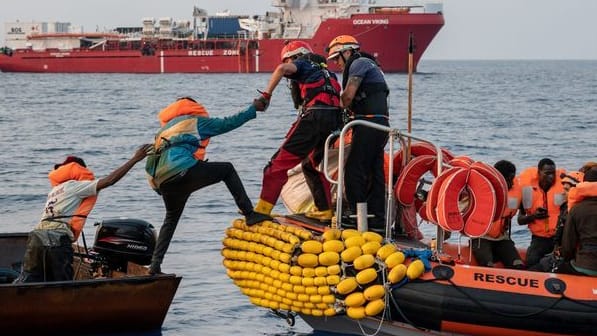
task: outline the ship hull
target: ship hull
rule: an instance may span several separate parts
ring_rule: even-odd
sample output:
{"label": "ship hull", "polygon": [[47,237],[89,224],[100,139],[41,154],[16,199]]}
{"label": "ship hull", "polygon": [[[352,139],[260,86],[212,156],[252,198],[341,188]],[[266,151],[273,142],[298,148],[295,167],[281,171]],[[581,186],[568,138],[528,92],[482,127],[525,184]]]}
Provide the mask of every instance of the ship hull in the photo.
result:
{"label": "ship hull", "polygon": [[[106,50],[75,49],[71,50],[37,50],[17,49],[10,55],[0,53],[0,71],[7,72],[67,73],[245,73],[272,72],[279,63],[279,53],[286,39],[221,39],[208,41],[213,42],[210,48],[200,49],[188,42],[176,44],[172,48],[157,50],[150,55],[143,54],[140,49]],[[337,35],[348,34],[355,36],[360,42],[363,50],[377,57],[385,72],[408,72],[408,48],[409,34],[413,34],[416,48],[413,53],[413,72],[423,54],[443,25],[444,21],[442,13],[436,14],[358,14],[346,19],[330,19],[323,21],[311,39],[302,39],[310,44],[316,53],[325,54],[325,49],[330,41]],[[331,65],[332,70],[340,70]]]}

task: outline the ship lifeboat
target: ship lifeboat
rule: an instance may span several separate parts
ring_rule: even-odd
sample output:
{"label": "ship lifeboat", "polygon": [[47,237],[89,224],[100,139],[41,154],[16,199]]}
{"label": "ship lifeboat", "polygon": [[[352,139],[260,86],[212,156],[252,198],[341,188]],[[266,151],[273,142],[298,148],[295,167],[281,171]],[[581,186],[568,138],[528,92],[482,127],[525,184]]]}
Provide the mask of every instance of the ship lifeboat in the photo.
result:
{"label": "ship lifeboat", "polygon": [[410,8],[406,7],[384,7],[380,8],[374,8],[373,11],[374,14],[407,14],[410,12]]}

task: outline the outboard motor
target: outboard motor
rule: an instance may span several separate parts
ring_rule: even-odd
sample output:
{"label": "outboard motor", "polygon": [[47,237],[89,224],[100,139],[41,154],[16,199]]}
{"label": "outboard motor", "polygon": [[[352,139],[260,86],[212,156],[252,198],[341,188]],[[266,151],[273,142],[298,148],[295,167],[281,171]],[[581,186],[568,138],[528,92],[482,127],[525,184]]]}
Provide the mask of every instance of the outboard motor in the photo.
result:
{"label": "outboard motor", "polygon": [[130,261],[142,265],[149,265],[152,257],[156,242],[156,233],[154,228],[150,223],[137,219],[122,218],[114,219],[104,220],[95,224],[97,226],[94,243],[93,250],[100,255],[101,255],[111,270],[126,270],[127,263]]}

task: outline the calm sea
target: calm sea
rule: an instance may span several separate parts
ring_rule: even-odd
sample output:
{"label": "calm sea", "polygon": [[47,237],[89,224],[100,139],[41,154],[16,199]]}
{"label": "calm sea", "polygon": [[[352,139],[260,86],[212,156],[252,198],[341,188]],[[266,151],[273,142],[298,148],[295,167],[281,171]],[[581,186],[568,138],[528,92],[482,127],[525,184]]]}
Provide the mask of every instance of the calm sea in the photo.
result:
{"label": "calm sea", "polygon": [[[178,96],[191,96],[203,103],[213,116],[227,116],[245,107],[267,83],[269,75],[218,74],[214,75],[32,74],[0,73],[0,232],[29,231],[39,219],[49,185],[46,173],[69,154],[82,156],[97,176],[105,176],[132,155],[137,145],[151,141],[158,126],[156,113]],[[477,160],[493,163],[501,159],[512,160],[520,170],[535,165],[542,157],[550,157],[562,168],[577,170],[588,160],[597,161],[597,61],[422,61],[413,82],[413,133],[436,142],[457,154],[466,154]],[[299,319],[293,328],[266,310],[251,305],[226,276],[220,252],[224,230],[237,215],[237,210],[224,184],[218,184],[195,193],[189,201],[163,265],[163,271],[181,274],[183,279],[163,326],[161,335],[314,335],[310,327]],[[282,82],[274,94],[270,109],[242,127],[228,134],[213,138],[208,150],[211,161],[231,161],[237,169],[252,199],[258,199],[263,167],[279,145],[295,116],[287,90]],[[132,217],[147,220],[159,228],[164,214],[162,200],[148,187],[141,162],[119,183],[102,192],[85,230],[88,245],[92,243],[94,233],[93,220],[117,217]],[[392,126],[405,130],[407,118],[407,74],[388,74]],[[529,233],[524,227],[514,227],[513,234],[520,247],[529,243]],[[422,228],[428,236],[435,230],[429,225],[423,223]],[[285,212],[280,203],[275,210]]]}

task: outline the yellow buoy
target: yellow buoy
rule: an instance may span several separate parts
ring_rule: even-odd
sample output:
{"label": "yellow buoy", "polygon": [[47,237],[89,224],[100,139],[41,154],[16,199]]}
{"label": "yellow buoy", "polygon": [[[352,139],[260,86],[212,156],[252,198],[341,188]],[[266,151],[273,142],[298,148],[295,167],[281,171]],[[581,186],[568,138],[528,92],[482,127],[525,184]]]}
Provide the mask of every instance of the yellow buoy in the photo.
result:
{"label": "yellow buoy", "polygon": [[343,295],[348,294],[354,291],[358,286],[358,284],[355,277],[349,277],[344,279],[336,286],[336,290],[339,294]]}
{"label": "yellow buoy", "polygon": [[364,239],[368,242],[377,242],[381,244],[381,243],[383,240],[383,236],[375,232],[369,231],[367,232],[363,232],[362,235]]}
{"label": "yellow buoy", "polygon": [[362,306],[366,301],[366,300],[362,292],[355,292],[351,294],[350,294],[345,298],[344,302],[346,306],[351,307],[355,307]]}
{"label": "yellow buoy", "polygon": [[354,246],[358,246],[359,247],[365,244],[366,243],[365,239],[361,236],[360,235],[358,236],[352,236],[346,239],[345,240],[344,242],[346,247],[349,248]]}
{"label": "yellow buoy", "polygon": [[419,259],[412,261],[408,266],[406,273],[407,277],[411,280],[418,278],[424,273],[425,268],[423,262]]}
{"label": "yellow buoy", "polygon": [[337,313],[335,308],[328,308],[324,311],[324,315],[329,317],[337,315],[335,314]]}
{"label": "yellow buoy", "polygon": [[385,261],[387,257],[395,252],[396,252],[397,249],[395,245],[391,243],[389,243],[380,247],[378,251],[377,252],[377,258],[378,256],[381,260]]}
{"label": "yellow buoy", "polygon": [[363,293],[366,300],[371,301],[379,299],[385,296],[385,287],[382,285],[373,285],[366,288]]}
{"label": "yellow buoy", "polygon": [[328,285],[337,285],[340,281],[340,277],[337,275],[330,275],[326,277],[326,280]]}
{"label": "yellow buoy", "polygon": [[383,299],[377,299],[368,303],[365,307],[365,314],[368,316],[373,316],[377,315],[383,311],[385,307],[385,303]]}
{"label": "yellow buoy", "polygon": [[315,276],[315,269],[310,267],[306,267],[302,269],[302,275],[303,277],[307,277],[311,278]]}
{"label": "yellow buoy", "polygon": [[324,266],[320,266],[316,268],[315,269],[315,275],[318,277],[324,277],[328,275],[327,269],[328,268]]}
{"label": "yellow buoy", "polygon": [[391,270],[388,275],[388,279],[390,283],[394,284],[400,281],[405,277],[407,269],[405,265],[404,264],[400,264],[391,269]]}
{"label": "yellow buoy", "polygon": [[319,253],[318,260],[319,264],[325,266],[329,266],[338,264],[340,260],[340,256],[337,252],[329,251],[328,252],[324,252],[320,254]]}
{"label": "yellow buoy", "polygon": [[344,244],[342,241],[338,240],[329,240],[324,242],[322,246],[323,250],[323,251],[327,252],[330,251],[340,253],[344,250]]}
{"label": "yellow buoy", "polygon": [[307,240],[309,241],[304,241],[301,245],[301,250],[305,253],[319,254],[323,251],[323,247],[321,242],[314,240]]}
{"label": "yellow buoy", "polygon": [[376,255],[376,254],[380,247],[381,249],[381,245],[379,242],[375,241],[369,241],[362,245],[361,248],[364,254]]}
{"label": "yellow buoy", "polygon": [[396,251],[390,255],[385,259],[386,266],[390,269],[391,269],[404,262],[405,258],[405,254],[400,251]]}
{"label": "yellow buoy", "polygon": [[353,246],[346,249],[341,253],[341,260],[347,263],[351,263],[358,257],[362,255],[362,251],[360,247],[361,246]]}
{"label": "yellow buoy", "polygon": [[351,237],[356,236],[361,236],[361,233],[358,231],[354,229],[346,229],[342,231],[341,236],[342,239],[345,240]]}
{"label": "yellow buoy", "polygon": [[355,259],[353,263],[355,269],[358,270],[362,270],[370,267],[374,265],[375,263],[375,257],[372,256],[374,255],[368,254],[364,254]]}
{"label": "yellow buoy", "polygon": [[317,266],[318,266],[318,256],[314,254],[310,253],[303,253],[298,256],[297,261],[300,266],[305,267],[309,267],[313,268]]}
{"label": "yellow buoy", "polygon": [[347,316],[348,316],[353,319],[358,319],[356,320],[362,319],[366,316],[365,307],[361,307],[348,307],[346,311]]}
{"label": "yellow buoy", "polygon": [[366,269],[361,271],[357,273],[356,278],[357,282],[362,285],[364,285],[376,280],[377,276],[377,271],[373,268],[368,268]]}
{"label": "yellow buoy", "polygon": [[340,265],[332,265],[327,267],[327,271],[328,275],[338,275],[341,273],[341,269]]}
{"label": "yellow buoy", "polygon": [[290,269],[290,273],[291,275],[300,276],[302,275],[302,268],[299,266],[291,266]]}
{"label": "yellow buoy", "polygon": [[338,229],[328,229],[330,230],[326,230],[322,235],[322,237],[325,242],[332,240],[337,240],[341,238],[342,234],[342,232]]}

